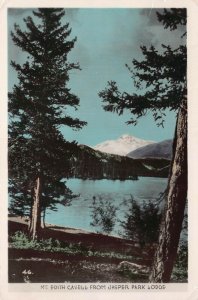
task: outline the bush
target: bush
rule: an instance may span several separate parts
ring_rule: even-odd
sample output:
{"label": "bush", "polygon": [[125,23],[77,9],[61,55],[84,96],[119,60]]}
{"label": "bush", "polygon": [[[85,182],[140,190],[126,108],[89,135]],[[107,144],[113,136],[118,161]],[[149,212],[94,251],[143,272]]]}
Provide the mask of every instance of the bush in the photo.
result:
{"label": "bush", "polygon": [[93,197],[92,210],[91,216],[93,220],[90,224],[90,225],[94,227],[98,227],[98,231],[101,232],[103,232],[109,234],[111,233],[115,225],[116,219],[116,214],[117,208],[107,200],[102,200],[104,199],[99,198],[96,204],[96,199],[97,198]]}
{"label": "bush", "polygon": [[82,255],[88,257],[93,257],[91,256],[97,257],[101,257],[116,258],[124,260],[130,260],[135,258],[131,255],[126,253],[119,253],[112,251],[104,251],[106,252],[98,251],[94,250],[92,247],[88,247],[84,245],[80,242],[76,243],[68,243],[50,238],[45,240],[44,239],[38,240],[36,240],[33,242],[29,239],[27,235],[20,231],[19,231],[10,237],[10,244],[9,246],[16,249],[29,249],[42,251],[53,252],[51,253],[59,252],[64,253],[68,255]]}
{"label": "bush", "polygon": [[82,254],[87,255],[90,250],[89,248],[81,244],[80,242],[75,244],[73,243],[68,243],[60,241],[56,239],[49,238],[49,239],[32,240],[24,233],[20,231],[16,231],[15,234],[10,237],[10,245],[12,248],[21,249],[29,249],[42,251],[53,252],[60,252],[70,254]]}
{"label": "bush", "polygon": [[147,243],[149,244],[157,241],[159,233],[160,222],[161,218],[161,214],[158,207],[151,202],[143,203],[142,208],[132,197],[130,202],[128,211],[125,215],[125,221],[120,221],[124,231],[124,237],[137,241],[142,248]]}
{"label": "bush", "polygon": [[13,248],[22,249],[28,249],[33,248],[31,249],[37,248],[37,242],[36,240],[32,240],[28,238],[28,236],[24,233],[20,231],[18,231],[10,238],[11,242]]}

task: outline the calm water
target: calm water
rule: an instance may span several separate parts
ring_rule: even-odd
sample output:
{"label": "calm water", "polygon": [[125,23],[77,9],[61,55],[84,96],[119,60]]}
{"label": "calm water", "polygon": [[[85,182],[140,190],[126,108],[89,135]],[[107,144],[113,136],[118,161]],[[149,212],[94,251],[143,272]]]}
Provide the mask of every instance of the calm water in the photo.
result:
{"label": "calm water", "polygon": [[[129,180],[123,181],[115,180],[117,181],[107,180],[87,180],[71,179],[67,181],[67,185],[75,194],[79,194],[79,196],[73,200],[71,206],[65,206],[61,205],[57,206],[58,211],[56,212],[47,211],[46,219],[46,223],[49,223],[67,227],[84,229],[90,231],[96,232],[98,229],[89,224],[92,220],[91,215],[93,208],[93,197],[95,197],[95,202],[97,206],[98,198],[109,201],[117,207],[117,218],[123,221],[123,218],[128,209],[126,205],[123,204],[123,201],[127,202],[131,197],[131,195],[140,203],[146,202],[150,200],[153,201],[160,195],[158,194],[165,190],[167,183],[167,178],[159,178],[143,177],[136,181]],[[121,228],[118,220],[112,234],[117,235]]]}

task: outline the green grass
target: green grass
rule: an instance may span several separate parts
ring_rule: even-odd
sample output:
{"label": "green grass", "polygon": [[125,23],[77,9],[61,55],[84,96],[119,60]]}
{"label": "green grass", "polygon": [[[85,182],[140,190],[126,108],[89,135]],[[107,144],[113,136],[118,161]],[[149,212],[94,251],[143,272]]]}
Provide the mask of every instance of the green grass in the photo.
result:
{"label": "green grass", "polygon": [[[106,252],[96,251],[90,247],[85,246],[80,243],[67,243],[57,240],[51,239],[53,238],[48,239],[32,240],[24,233],[20,231],[17,231],[14,235],[10,236],[10,241],[9,245],[11,248],[20,249],[29,249],[43,251],[64,253],[70,255],[74,255],[79,254],[88,257],[94,256],[97,257],[115,258],[127,260],[134,260],[134,256],[125,254],[118,253],[112,252],[114,251]],[[135,260],[138,260],[137,256]]]}
{"label": "green grass", "polygon": [[[15,234],[10,236],[10,240],[9,247],[16,249],[30,249],[34,250],[50,252],[55,253],[64,253],[68,255],[81,255],[86,258],[87,257],[92,257],[115,258],[122,260],[133,261],[138,261],[141,257],[134,256],[127,254],[119,253],[112,251],[108,251],[104,252],[100,251],[96,251],[90,247],[86,247],[80,243],[68,243],[60,241],[56,239],[47,239],[33,240],[29,239],[27,235],[21,231],[17,231]],[[188,253],[186,245],[181,245],[179,249],[177,258],[172,275],[171,281],[176,282],[187,282],[187,263]],[[129,281],[133,281],[138,282],[138,280],[144,282],[148,281],[148,276],[143,274],[138,274],[131,272],[128,268],[124,268],[124,269],[117,271],[121,276],[127,277]]]}

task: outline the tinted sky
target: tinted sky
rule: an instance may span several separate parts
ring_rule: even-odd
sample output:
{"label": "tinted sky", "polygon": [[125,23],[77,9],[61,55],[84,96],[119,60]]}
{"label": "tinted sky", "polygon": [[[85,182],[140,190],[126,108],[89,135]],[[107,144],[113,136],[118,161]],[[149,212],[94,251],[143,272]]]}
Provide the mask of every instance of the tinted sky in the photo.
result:
{"label": "tinted sky", "polygon": [[[80,97],[80,106],[78,112],[73,113],[73,115],[88,122],[88,125],[79,131],[74,131],[69,128],[64,128],[62,131],[66,139],[71,140],[75,140],[82,144],[95,145],[105,140],[116,139],[123,134],[128,134],[145,139],[159,141],[173,137],[175,124],[175,114],[168,112],[166,117],[165,128],[160,128],[156,126],[150,114],[140,119],[137,126],[127,125],[125,122],[131,117],[127,112],[123,117],[103,110],[101,100],[98,96],[98,92],[105,88],[108,80],[115,80],[122,91],[132,92],[135,91],[129,72],[125,65],[130,63],[133,58],[141,59],[140,45],[154,45],[159,48],[161,43],[170,44],[175,47],[181,43],[181,32],[171,32],[168,30],[164,30],[162,25],[157,21],[156,17],[155,10],[145,9],[68,9],[62,23],[69,22],[72,29],[71,38],[77,36],[77,41],[75,47],[71,52],[69,56],[69,60],[75,62],[79,62],[82,69],[81,71],[72,71],[70,83],[71,91]],[[24,25],[23,18],[32,14],[31,9],[10,9],[8,18],[9,32],[13,29],[13,24],[17,23],[24,29]],[[12,41],[9,34],[8,42],[9,58],[18,62],[23,62],[26,55],[13,45]],[[17,80],[16,72],[9,67],[9,90]]]}

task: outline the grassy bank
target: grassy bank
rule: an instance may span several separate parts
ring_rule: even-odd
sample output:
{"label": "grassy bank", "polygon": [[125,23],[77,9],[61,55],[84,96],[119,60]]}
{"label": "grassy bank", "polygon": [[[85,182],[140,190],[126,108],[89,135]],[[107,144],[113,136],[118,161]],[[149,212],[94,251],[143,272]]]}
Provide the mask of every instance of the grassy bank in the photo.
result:
{"label": "grassy bank", "polygon": [[134,242],[116,237],[101,234],[91,233],[54,226],[49,226],[41,231],[41,239],[33,241],[28,238],[27,231],[27,225],[23,220],[18,218],[17,221],[9,220],[9,281],[12,282],[100,282],[126,282],[135,281],[133,282],[147,281],[146,275],[137,274],[128,274],[126,269],[121,270],[119,267],[120,262],[125,261],[133,262],[137,264],[150,265],[151,259],[146,251],[142,251]]}
{"label": "grassy bank", "polygon": [[[148,274],[143,274],[140,272],[132,272],[127,268],[120,268],[120,263],[124,261],[149,267],[152,262],[154,248],[146,246],[143,250],[136,244],[133,241],[105,235],[85,232],[77,230],[54,226],[49,226],[42,230],[40,239],[33,241],[28,238],[27,231],[27,224],[21,219],[17,219],[17,221],[9,220],[9,282],[13,282],[17,283],[24,282],[110,282],[148,282]],[[173,278],[173,282],[186,282],[186,277],[185,270],[181,268],[181,261],[175,265],[176,266]],[[180,254],[180,260],[184,261],[185,255],[183,250],[183,258]]]}
{"label": "grassy bank", "polygon": [[19,249],[21,250],[25,249],[37,251],[56,253],[63,253],[69,255],[81,255],[87,257],[101,257],[112,258],[131,261],[141,259],[139,258],[126,253],[125,254],[113,251],[96,251],[93,247],[85,246],[80,242],[76,243],[67,243],[56,239],[48,238],[50,239],[30,240],[25,232],[17,231],[15,234],[10,236],[10,248]]}

